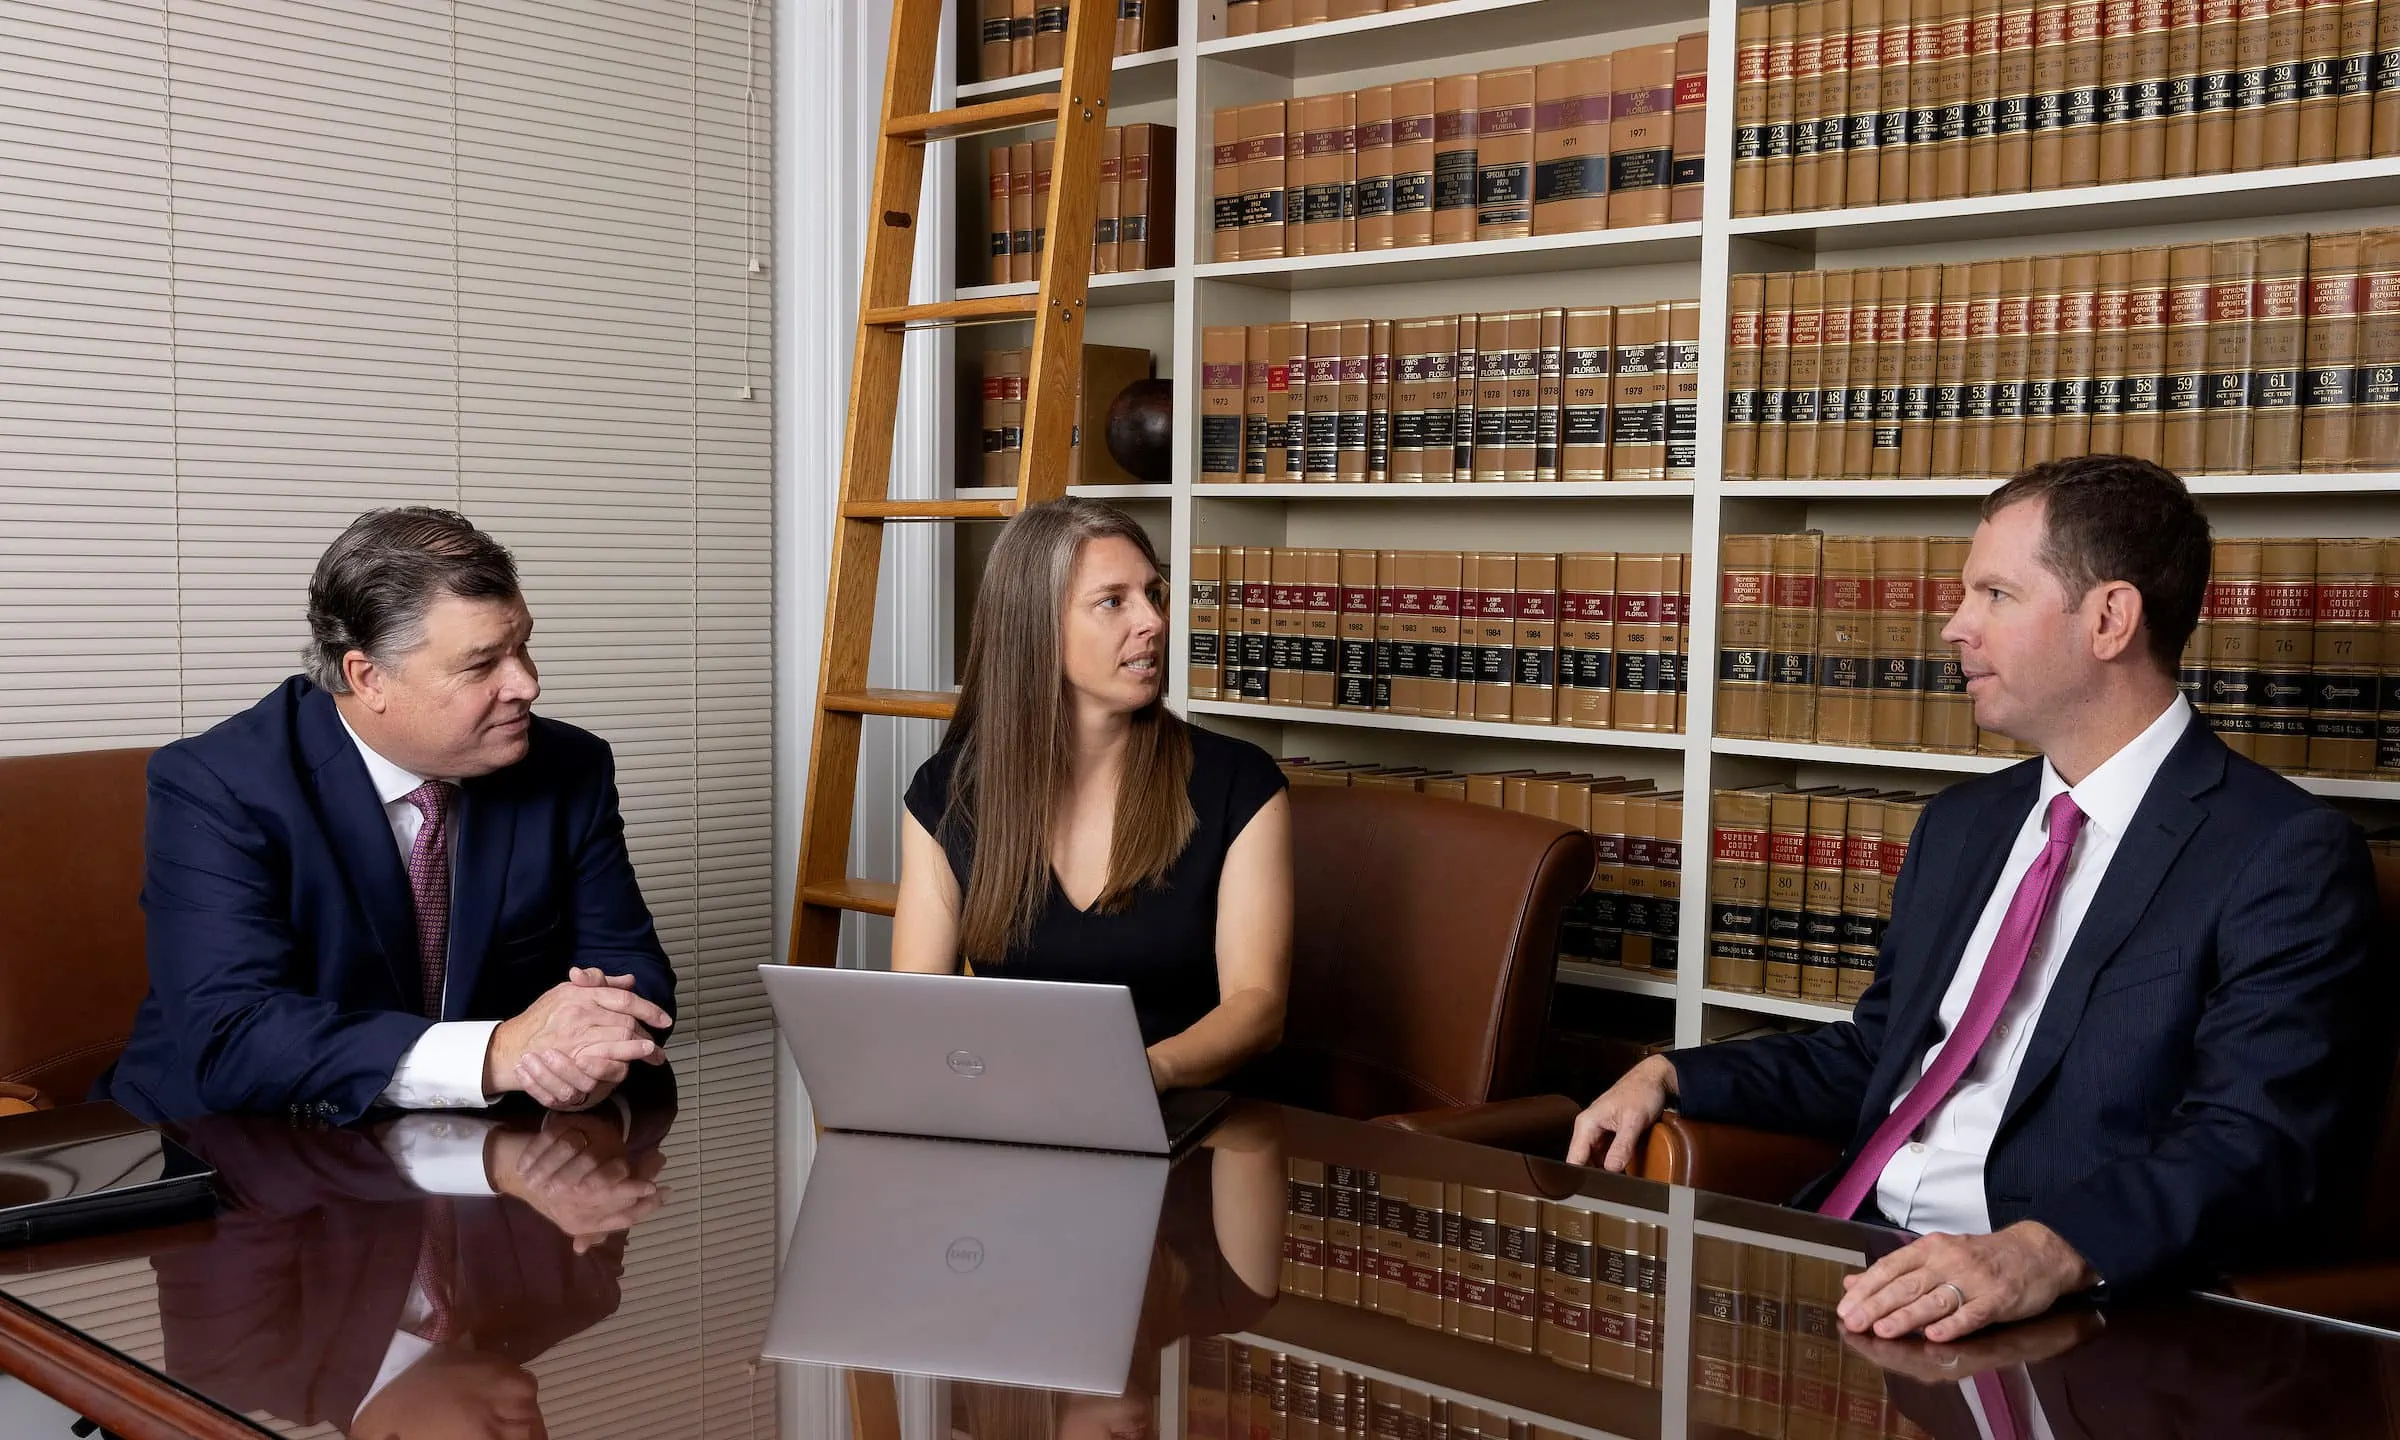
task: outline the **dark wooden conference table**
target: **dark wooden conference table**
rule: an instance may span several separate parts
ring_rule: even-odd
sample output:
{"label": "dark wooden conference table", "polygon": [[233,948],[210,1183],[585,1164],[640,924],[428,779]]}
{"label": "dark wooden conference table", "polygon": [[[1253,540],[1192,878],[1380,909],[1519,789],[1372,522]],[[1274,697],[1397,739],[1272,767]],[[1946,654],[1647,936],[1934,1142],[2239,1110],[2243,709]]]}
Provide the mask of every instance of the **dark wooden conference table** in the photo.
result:
{"label": "dark wooden conference table", "polygon": [[[688,1074],[682,1104],[652,1102],[602,1123],[507,1118],[484,1154],[528,1199],[428,1195],[440,1172],[427,1137],[241,1119],[192,1127],[191,1141],[220,1169],[224,1204],[212,1222],[0,1254],[0,1368],[126,1436],[783,1436],[825,1440],[1659,1440],[1669,1437],[2400,1436],[2400,1337],[2195,1295],[2165,1294],[2072,1308],[1953,1347],[1844,1339],[1830,1314],[1842,1277],[1894,1243],[1888,1232],[1291,1109],[1239,1103],[1198,1148],[1174,1162],[820,1135],[794,1227],[779,1225],[770,1110],[756,1094],[695,1106]],[[625,1194],[649,1177],[670,1192],[626,1228]],[[426,1274],[441,1274],[442,1322],[425,1326]]]}

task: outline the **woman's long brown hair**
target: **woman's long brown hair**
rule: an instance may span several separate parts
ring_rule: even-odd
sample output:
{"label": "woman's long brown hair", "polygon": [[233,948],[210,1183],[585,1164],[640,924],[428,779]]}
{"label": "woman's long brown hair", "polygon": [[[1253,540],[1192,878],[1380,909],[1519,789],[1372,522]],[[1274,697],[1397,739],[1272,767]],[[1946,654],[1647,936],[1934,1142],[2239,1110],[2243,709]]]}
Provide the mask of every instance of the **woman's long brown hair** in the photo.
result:
{"label": "woman's long brown hair", "polygon": [[[988,968],[1029,937],[1053,884],[1049,845],[1057,804],[1070,774],[1072,737],[1071,699],[1062,656],[1063,613],[1077,557],[1085,543],[1111,537],[1127,540],[1157,569],[1156,553],[1142,527],[1116,507],[1073,497],[1030,506],[1004,526],[979,588],[960,695],[946,744],[957,752],[945,825],[965,825],[974,851],[961,917],[961,954]],[[1197,822],[1187,790],[1194,756],[1188,730],[1162,702],[1167,651],[1161,646],[1161,697],[1133,715],[1116,800],[1107,880],[1093,908],[1102,913],[1120,912],[1140,886],[1158,883],[1189,841]]]}

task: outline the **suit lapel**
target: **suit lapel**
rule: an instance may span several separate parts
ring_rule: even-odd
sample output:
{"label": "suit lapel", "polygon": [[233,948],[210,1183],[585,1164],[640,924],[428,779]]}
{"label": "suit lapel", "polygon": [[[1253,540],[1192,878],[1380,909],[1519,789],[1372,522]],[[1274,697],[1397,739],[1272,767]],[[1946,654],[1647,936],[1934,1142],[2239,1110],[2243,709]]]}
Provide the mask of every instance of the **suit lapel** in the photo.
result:
{"label": "suit lapel", "polygon": [[516,821],[516,807],[496,776],[466,782],[461,788],[461,806],[452,860],[452,896],[448,978],[443,1019],[464,1019],[497,921]]}
{"label": "suit lapel", "polygon": [[2205,814],[2194,798],[2222,780],[2226,749],[2196,715],[2158,770],[2116,851],[2045,999],[2000,1124],[2005,1131],[2027,1099],[2055,1067],[2079,1025],[2088,995],[2099,972],[2127,939]]}
{"label": "suit lapel", "polygon": [[367,919],[397,992],[411,1010],[421,989],[413,898],[389,822],[363,762],[328,693],[312,688],[303,693],[298,706],[302,747],[321,822],[335,858]]}

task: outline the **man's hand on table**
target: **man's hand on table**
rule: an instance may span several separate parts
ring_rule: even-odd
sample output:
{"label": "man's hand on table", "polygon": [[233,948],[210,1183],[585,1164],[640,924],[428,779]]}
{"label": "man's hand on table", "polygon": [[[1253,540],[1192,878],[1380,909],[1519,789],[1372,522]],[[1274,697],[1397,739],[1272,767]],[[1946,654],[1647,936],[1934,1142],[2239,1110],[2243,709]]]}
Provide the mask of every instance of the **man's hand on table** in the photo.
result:
{"label": "man's hand on table", "polygon": [[1674,1066],[1663,1056],[1651,1056],[1638,1063],[1581,1113],[1575,1121],[1567,1157],[1570,1164],[1590,1164],[1597,1153],[1602,1168],[1620,1173],[1629,1169],[1643,1136],[1663,1113],[1667,1103],[1676,1093]]}
{"label": "man's hand on table", "polygon": [[2039,1315],[2063,1296],[2091,1288],[2101,1280],[2079,1253],[2049,1228],[2034,1221],[2023,1221],[1991,1235],[1928,1235],[1892,1253],[1863,1272],[1846,1277],[1838,1314],[1846,1331],[1891,1339],[1917,1332],[1933,1343],[1955,1341],[1986,1326]]}
{"label": "man's hand on table", "polygon": [[1879,1368],[1925,1385],[1955,1384],[1983,1373],[2011,1366],[2038,1364],[2077,1347],[2106,1329],[2106,1319],[2095,1309],[2076,1307],[1952,1343],[1926,1342],[1914,1339],[1884,1339],[1870,1333],[1843,1335],[1846,1346]]}
{"label": "man's hand on table", "polygon": [[670,1016],[634,991],[634,978],[581,967],[570,970],[569,979],[544,993],[530,1008],[495,1028],[485,1059],[484,1088],[489,1095],[521,1090],[553,1110],[581,1110],[599,1103],[626,1077],[630,1063],[663,1064],[664,1051],[645,1029],[665,1030],[673,1024]]}
{"label": "man's hand on table", "polygon": [[669,1192],[654,1182],[664,1160],[656,1150],[631,1159],[614,1118],[560,1112],[547,1117],[539,1131],[494,1130],[486,1143],[486,1171],[494,1190],[521,1199],[572,1238],[579,1255],[610,1234],[630,1229],[662,1207]]}

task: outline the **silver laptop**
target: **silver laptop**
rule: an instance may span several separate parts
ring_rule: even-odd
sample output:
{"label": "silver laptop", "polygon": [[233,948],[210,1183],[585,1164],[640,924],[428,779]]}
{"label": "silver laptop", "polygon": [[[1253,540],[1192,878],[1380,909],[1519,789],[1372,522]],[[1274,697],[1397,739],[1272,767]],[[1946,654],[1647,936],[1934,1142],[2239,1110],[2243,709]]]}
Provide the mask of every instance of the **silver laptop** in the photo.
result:
{"label": "silver laptop", "polygon": [[1170,1163],[1168,1159],[825,1131],[808,1175],[762,1353],[770,1359],[1111,1395],[1124,1391]]}
{"label": "silver laptop", "polygon": [[1168,1155],[1199,1132],[1229,1098],[1214,1091],[1155,1092],[1130,991],[1122,986],[761,965],[761,975],[819,1123],[831,1129]]}

